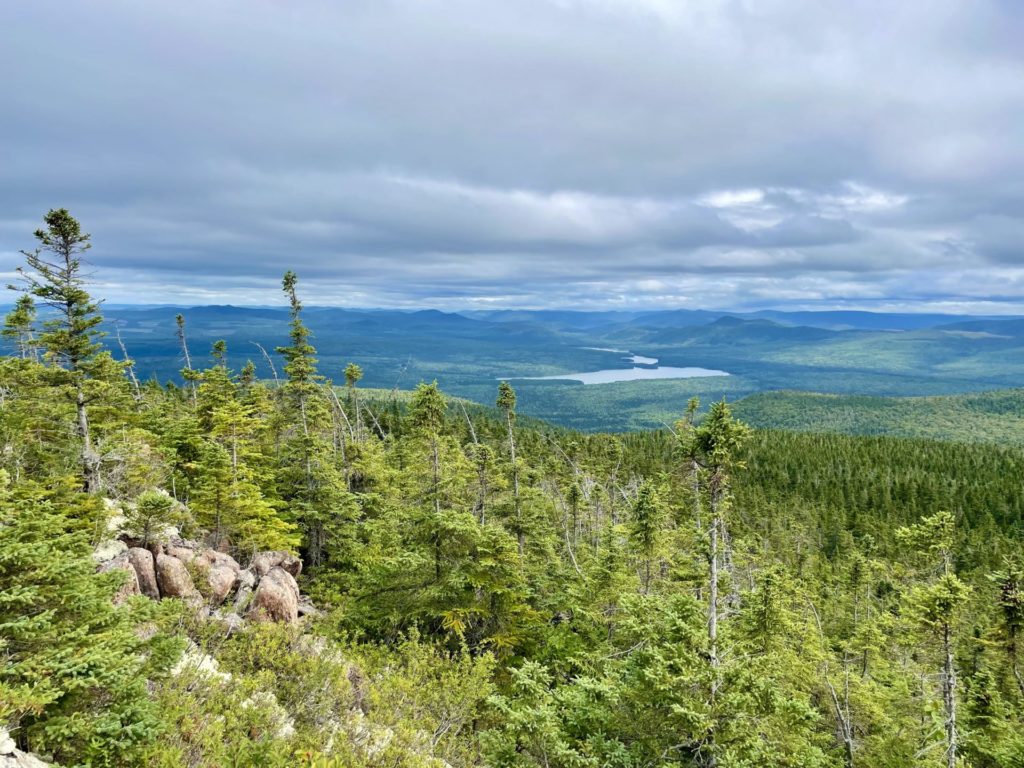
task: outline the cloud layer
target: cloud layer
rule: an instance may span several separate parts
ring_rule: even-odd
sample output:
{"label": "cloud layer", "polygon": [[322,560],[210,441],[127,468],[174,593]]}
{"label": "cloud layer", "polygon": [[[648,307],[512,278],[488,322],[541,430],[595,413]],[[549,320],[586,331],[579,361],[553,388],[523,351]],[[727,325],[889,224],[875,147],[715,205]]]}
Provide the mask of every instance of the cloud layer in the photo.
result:
{"label": "cloud layer", "polygon": [[367,306],[864,307],[1024,313],[1024,9],[1013,0],[910,0],[906,2],[594,0],[293,0],[150,3],[38,1],[0,5],[0,237],[0,274],[12,271],[44,210],[68,206],[94,235],[98,291],[115,301],[276,303],[278,277],[288,267],[300,272],[310,301]]}

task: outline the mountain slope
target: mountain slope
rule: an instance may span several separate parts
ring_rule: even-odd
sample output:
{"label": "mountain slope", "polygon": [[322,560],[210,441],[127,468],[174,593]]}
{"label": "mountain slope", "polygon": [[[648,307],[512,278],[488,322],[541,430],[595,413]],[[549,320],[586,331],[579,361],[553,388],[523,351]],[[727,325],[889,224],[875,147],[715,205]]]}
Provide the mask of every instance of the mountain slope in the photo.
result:
{"label": "mountain slope", "polygon": [[753,426],[805,432],[835,432],[856,435],[888,435],[1024,446],[1024,388],[964,395],[898,398],[836,395],[801,392],[773,392],[750,395],[735,404],[735,412]]}

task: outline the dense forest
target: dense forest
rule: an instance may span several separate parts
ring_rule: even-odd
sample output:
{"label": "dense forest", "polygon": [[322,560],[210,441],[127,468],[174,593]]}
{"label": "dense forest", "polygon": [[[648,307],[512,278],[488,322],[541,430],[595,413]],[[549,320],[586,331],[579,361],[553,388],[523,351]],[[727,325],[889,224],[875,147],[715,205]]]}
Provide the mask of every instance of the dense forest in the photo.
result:
{"label": "dense forest", "polygon": [[755,426],[810,432],[834,432],[863,435],[888,435],[1024,446],[1024,389],[1011,389],[957,395],[922,397],[879,397],[779,391],[753,394],[736,403],[736,415]]}
{"label": "dense forest", "polygon": [[[320,366],[293,272],[281,281],[291,312],[288,342],[266,353],[275,375],[258,378],[254,364],[231,368],[225,343],[190,348],[187,315],[176,318],[182,370],[176,381],[139,380],[126,346],[101,344],[101,308],[86,285],[89,237],[64,209],[49,211],[20,272],[20,298],[2,326],[10,354],[0,360],[0,724],[19,747],[65,766],[542,766],[549,768],[692,766],[1024,767],[1024,592],[1022,452],[1014,447],[911,439],[754,431],[735,418],[726,401],[681,403],[671,428],[620,435],[579,433],[518,417],[516,390],[501,382],[487,406],[449,399],[431,382],[402,397],[362,391],[359,361],[333,371]],[[97,572],[95,556],[117,514],[130,536],[144,540],[169,527],[243,561],[264,550],[284,551],[301,558],[300,584],[319,609],[297,622],[229,621],[223,610],[123,594],[124,571]]]}

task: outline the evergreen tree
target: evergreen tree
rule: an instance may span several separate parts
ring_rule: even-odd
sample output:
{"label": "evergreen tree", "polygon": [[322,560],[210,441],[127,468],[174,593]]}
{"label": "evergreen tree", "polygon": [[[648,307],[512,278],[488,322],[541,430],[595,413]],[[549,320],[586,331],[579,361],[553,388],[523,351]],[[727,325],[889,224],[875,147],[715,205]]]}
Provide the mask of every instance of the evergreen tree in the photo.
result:
{"label": "evergreen tree", "polygon": [[355,423],[355,430],[357,434],[361,433],[362,425],[361,410],[359,400],[358,392],[356,388],[358,383],[363,377],[363,372],[360,366],[351,362],[346,365],[344,372],[345,383],[348,394],[349,406],[354,415]]}
{"label": "evergreen tree", "polygon": [[[713,702],[716,698],[723,681],[718,670],[720,665],[719,630],[720,608],[719,599],[723,540],[727,541],[726,515],[730,499],[730,480],[733,471],[743,467],[740,450],[748,438],[750,431],[748,427],[734,419],[728,406],[724,400],[714,404],[699,426],[692,431],[686,451],[705,477],[703,484],[708,498],[710,515],[708,534],[708,620],[707,627],[709,663],[713,671],[710,693]],[[709,765],[717,765],[716,748],[712,730],[706,761]]]}
{"label": "evergreen tree", "polygon": [[297,275],[289,270],[283,277],[282,286],[290,305],[290,345],[276,349],[284,357],[287,380],[280,390],[286,434],[279,476],[279,490],[303,533],[303,551],[310,565],[322,565],[330,555],[341,564],[351,556],[352,523],[358,515],[357,501],[349,492],[342,467],[342,460],[333,437],[330,403],[320,374],[317,369],[316,351],[310,342],[311,333],[302,320],[302,304],[297,293]]}
{"label": "evergreen tree", "polygon": [[128,509],[126,516],[128,527],[141,541],[143,547],[147,547],[153,536],[175,522],[174,505],[173,499],[157,491],[146,491],[138,496],[133,506]]}
{"label": "evergreen tree", "polygon": [[95,385],[115,380],[123,371],[123,365],[114,363],[108,352],[102,351],[99,341],[101,334],[98,327],[102,320],[98,307],[85,288],[83,254],[91,247],[90,238],[66,209],[53,209],[43,218],[47,228],[36,230],[35,235],[39,245],[35,250],[22,252],[26,259],[26,267],[17,268],[25,283],[24,290],[56,313],[56,317],[45,321],[39,341],[54,369],[54,382],[69,391],[75,403],[78,435],[81,442],[80,462],[84,489],[88,492],[100,490],[100,458],[94,447],[88,405],[101,394]]}
{"label": "evergreen tree", "polygon": [[650,590],[652,574],[651,570],[657,551],[662,517],[661,504],[653,484],[649,480],[640,484],[633,506],[630,537],[641,560],[643,594],[647,594]]}
{"label": "evergreen tree", "polygon": [[896,536],[913,551],[922,552],[938,559],[939,575],[926,584],[915,586],[907,595],[908,616],[922,628],[936,636],[941,645],[941,684],[944,715],[945,753],[948,768],[956,768],[961,741],[957,718],[958,700],[958,679],[954,655],[955,633],[959,614],[971,591],[955,574],[952,567],[952,552],[956,521],[949,512],[941,511],[914,525],[897,529]]}
{"label": "evergreen tree", "polygon": [[199,375],[197,371],[193,369],[190,352],[187,341],[185,331],[185,319],[183,315],[179,313],[175,316],[176,333],[182,352],[185,365],[181,372],[182,376],[189,388],[193,404],[197,402],[197,382]]}
{"label": "evergreen tree", "polygon": [[210,533],[214,547],[229,541],[237,552],[249,555],[260,549],[292,551],[298,543],[295,526],[282,518],[263,490],[272,486],[262,449],[263,433],[267,431],[267,424],[256,409],[260,407],[269,413],[269,404],[260,402],[266,391],[252,383],[246,388],[236,380],[226,361],[227,349],[224,341],[216,341],[211,349],[213,365],[196,376],[200,383],[197,390],[196,413],[202,434],[190,506],[201,526]]}
{"label": "evergreen tree", "polygon": [[24,294],[17,299],[14,309],[6,316],[3,329],[0,331],[0,335],[14,344],[20,359],[38,361],[38,354],[35,337],[35,330],[37,314],[34,300],[30,294]]}
{"label": "evergreen tree", "polygon": [[1011,673],[1022,698],[1024,698],[1024,678],[1019,667],[1019,644],[1024,633],[1024,569],[1017,560],[1007,559],[1004,570],[991,577],[998,587],[998,604],[1000,612],[1001,633],[1008,659]]}
{"label": "evergreen tree", "polygon": [[88,539],[73,517],[85,510],[59,509],[41,491],[30,486],[12,487],[6,475],[0,470],[0,656],[0,723],[10,729],[23,748],[48,753],[64,765],[137,766],[141,750],[158,734],[159,717],[146,691],[146,679],[170,659],[147,654],[151,642],[141,640],[136,631],[137,621],[130,606],[116,607],[111,600],[121,587],[124,572],[96,575]]}
{"label": "evergreen tree", "polygon": [[513,500],[513,527],[517,537],[521,557],[525,550],[526,534],[520,495],[519,468],[516,453],[516,447],[514,427],[516,400],[516,393],[507,381],[501,381],[499,386],[496,404],[505,417],[511,471]]}

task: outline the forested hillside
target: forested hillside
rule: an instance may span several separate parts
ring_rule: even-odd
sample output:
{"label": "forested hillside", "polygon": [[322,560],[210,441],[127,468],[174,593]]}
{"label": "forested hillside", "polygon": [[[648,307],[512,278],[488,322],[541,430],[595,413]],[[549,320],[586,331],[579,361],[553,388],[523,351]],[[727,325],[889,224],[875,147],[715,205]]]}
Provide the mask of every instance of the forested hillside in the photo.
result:
{"label": "forested hillside", "polygon": [[[1022,451],[1010,446],[751,431],[725,403],[681,402],[666,429],[621,435],[586,434],[518,418],[516,389],[497,381],[485,408],[447,398],[435,383],[422,383],[406,398],[363,391],[361,367],[320,364],[293,272],[281,281],[291,314],[279,348],[265,350],[277,377],[257,377],[254,364],[233,365],[225,342],[198,349],[190,341],[187,315],[176,322],[183,369],[175,381],[138,380],[130,360],[100,345],[100,310],[83,279],[88,237],[66,210],[50,211],[23,268],[22,297],[2,328],[16,352],[0,361],[0,722],[20,747],[66,766],[543,766],[547,768],[677,766],[843,766],[1011,768],[1024,765],[1024,675],[1018,650],[1024,628]],[[132,542],[173,525],[181,536],[246,562],[256,551],[275,550],[301,557],[299,584],[320,610],[295,623],[247,620],[185,600],[124,596],[124,571],[96,572],[94,553],[119,512]]]}
{"label": "forested hillside", "polygon": [[1024,445],[1024,390],[1016,389],[958,395],[927,397],[879,397],[798,392],[775,392],[752,394],[736,404],[737,415],[754,426],[799,431],[931,438],[964,442],[984,442],[1005,445]]}
{"label": "forested hillside", "polygon": [[[899,434],[938,436],[942,429],[926,430],[938,417],[921,402],[911,415],[902,414],[909,401],[883,401],[876,398],[936,397],[1019,386],[1024,358],[1024,322],[1013,318],[960,318],[944,315],[849,312],[765,312],[736,314],[682,310],[635,312],[537,311],[465,311],[362,309],[310,306],[304,319],[317,341],[318,355],[325,370],[339,371],[351,360],[363,366],[366,387],[410,390],[417,382],[437,380],[446,393],[487,403],[498,380],[509,379],[517,388],[521,413],[583,431],[620,431],[661,428],[675,420],[680,404],[695,395],[707,401],[785,390],[849,395],[840,410],[848,416],[826,420],[809,400],[806,417],[797,419],[777,400],[758,401],[757,424],[785,426],[783,418],[798,426],[878,433],[889,423],[900,424]],[[272,380],[274,361],[263,354],[287,342],[287,309],[283,307],[198,306],[146,307],[120,305],[104,312],[105,345],[119,357],[122,343],[135,361],[139,379],[178,380],[182,359],[175,318],[186,318],[188,335],[198,350],[224,340],[228,365],[240,369],[251,359],[259,379]],[[639,369],[639,376],[657,367],[707,367],[730,375],[631,380],[585,385],[576,380],[532,378]]]}

